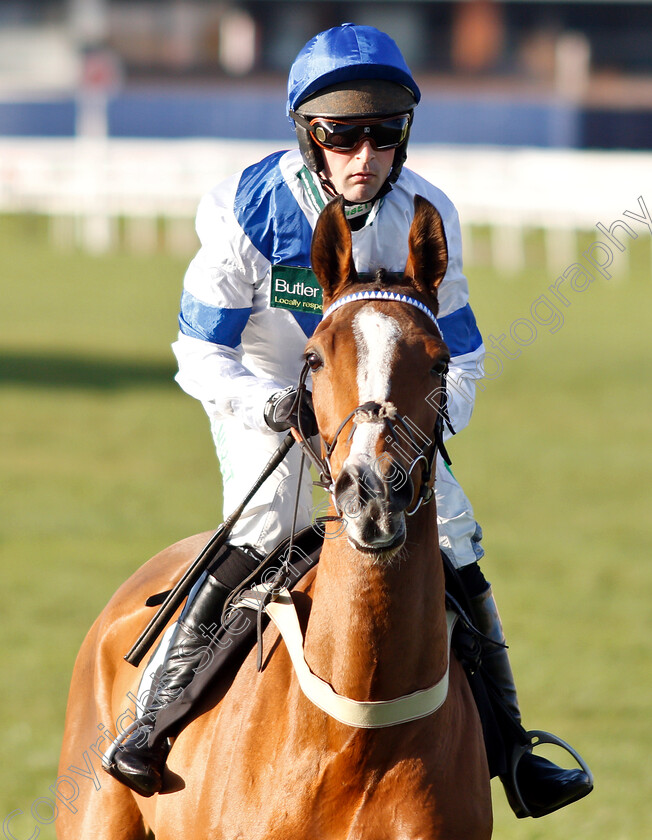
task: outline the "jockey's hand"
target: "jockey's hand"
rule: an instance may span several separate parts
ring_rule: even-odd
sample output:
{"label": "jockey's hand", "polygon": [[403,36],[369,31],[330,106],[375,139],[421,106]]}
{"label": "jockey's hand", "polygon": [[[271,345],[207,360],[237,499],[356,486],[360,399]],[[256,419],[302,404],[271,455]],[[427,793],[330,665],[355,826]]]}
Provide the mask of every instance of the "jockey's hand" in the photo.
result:
{"label": "jockey's hand", "polygon": [[299,418],[301,422],[300,429],[306,437],[310,437],[317,433],[317,423],[313,408],[311,391],[304,391],[299,407],[298,403],[298,392],[295,387],[290,386],[272,395],[266,403],[264,411],[264,419],[268,426],[275,432],[282,432],[291,428],[299,429]]}

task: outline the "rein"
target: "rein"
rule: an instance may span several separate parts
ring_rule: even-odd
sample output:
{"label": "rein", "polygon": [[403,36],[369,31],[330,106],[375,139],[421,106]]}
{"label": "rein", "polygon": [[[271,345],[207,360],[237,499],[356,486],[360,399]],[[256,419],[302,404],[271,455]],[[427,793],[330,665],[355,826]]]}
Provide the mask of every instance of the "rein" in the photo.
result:
{"label": "rein", "polygon": [[[416,438],[413,425],[402,415],[391,402],[376,403],[372,401],[358,406],[341,421],[330,444],[320,436],[324,457],[320,456],[301,426],[301,412],[297,411],[299,419],[298,428],[300,446],[315,467],[319,475],[318,485],[323,487],[332,495],[334,491],[334,483],[331,465],[331,457],[341,434],[349,422],[354,422],[346,441],[351,439],[357,425],[364,423],[386,423],[395,444],[400,445],[397,429],[397,423],[409,439],[409,445],[416,454],[405,473],[409,478],[418,464],[422,464],[421,484],[415,506],[405,514],[411,516],[423,505],[432,499],[434,491],[430,485],[437,451],[441,454],[446,464],[451,465],[451,460],[445,446],[443,438],[445,423],[451,434],[455,434],[448,411],[448,403],[446,387],[446,370],[442,375],[441,397],[431,441],[428,437],[420,447]],[[323,320],[348,303],[373,300],[391,301],[410,305],[427,315],[434,324],[443,340],[442,331],[434,314],[425,304],[409,296],[393,292],[368,290],[347,295],[334,302],[323,313]],[[297,409],[307,393],[306,381],[310,371],[307,361],[301,370],[297,391]]]}

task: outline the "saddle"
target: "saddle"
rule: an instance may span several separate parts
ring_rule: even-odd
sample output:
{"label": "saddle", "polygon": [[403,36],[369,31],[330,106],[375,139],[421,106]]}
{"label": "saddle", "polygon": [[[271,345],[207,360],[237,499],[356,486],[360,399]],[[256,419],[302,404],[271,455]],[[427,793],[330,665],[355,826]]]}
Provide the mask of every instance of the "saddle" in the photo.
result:
{"label": "saddle", "polygon": [[[228,610],[247,590],[274,579],[274,585],[284,586],[291,590],[319,561],[323,540],[315,528],[309,527],[296,534],[291,545],[289,537],[269,554],[254,573],[233,592],[227,602],[222,621],[206,629],[206,666],[174,701],[159,711],[152,738],[175,737],[190,721],[205,709],[204,700],[209,686],[219,685],[219,695],[223,696],[230,686],[244,660],[259,641],[259,668],[262,667],[262,633],[270,620],[261,609],[240,605],[237,619]],[[463,666],[480,715],[491,777],[506,774],[515,747],[530,745],[530,736],[510,715],[503,703],[496,688],[483,672],[481,665],[481,634],[474,628],[470,618],[470,605],[461,580],[449,559],[442,553],[446,577],[447,607],[459,614],[452,637],[452,651]],[[217,569],[223,559],[220,551],[211,565],[211,570]],[[158,602],[155,596],[147,602],[152,605]],[[237,632],[232,631],[237,623]]]}

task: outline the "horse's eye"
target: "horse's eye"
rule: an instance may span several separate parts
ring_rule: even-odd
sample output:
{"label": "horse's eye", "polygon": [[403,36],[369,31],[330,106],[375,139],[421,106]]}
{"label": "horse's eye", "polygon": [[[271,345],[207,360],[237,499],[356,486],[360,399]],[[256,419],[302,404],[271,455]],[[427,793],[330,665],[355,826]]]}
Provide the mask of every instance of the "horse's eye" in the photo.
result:
{"label": "horse's eye", "polygon": [[440,360],[435,363],[431,369],[431,373],[437,376],[441,376],[445,374],[448,368],[448,362],[445,360]]}
{"label": "horse's eye", "polygon": [[311,371],[315,372],[323,366],[323,362],[319,355],[315,352],[308,352],[305,357],[306,362]]}

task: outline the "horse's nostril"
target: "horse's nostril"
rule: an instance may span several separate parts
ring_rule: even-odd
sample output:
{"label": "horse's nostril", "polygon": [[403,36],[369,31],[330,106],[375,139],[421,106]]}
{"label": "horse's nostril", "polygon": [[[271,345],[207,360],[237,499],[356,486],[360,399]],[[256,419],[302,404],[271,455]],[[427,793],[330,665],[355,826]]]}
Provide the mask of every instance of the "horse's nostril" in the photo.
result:
{"label": "horse's nostril", "polygon": [[407,508],[409,505],[412,499],[414,491],[414,485],[411,478],[408,476],[405,481],[400,482],[395,488],[392,484],[392,491],[390,495],[394,502],[402,508]]}
{"label": "horse's nostril", "polygon": [[386,475],[369,466],[352,463],[344,466],[335,482],[334,493],[338,508],[342,515],[354,517],[359,515],[364,511],[367,517],[376,520],[392,511],[402,511],[409,506],[413,493],[413,483],[404,470],[395,470]]}
{"label": "horse's nostril", "polygon": [[365,505],[365,501],[361,496],[361,484],[359,478],[358,471],[349,467],[344,467],[342,470],[335,483],[334,494],[338,510],[341,515],[347,518],[357,518],[361,513]]}
{"label": "horse's nostril", "polygon": [[350,471],[345,467],[340,473],[335,483],[335,493],[336,497],[350,492],[354,487],[355,481]]}

